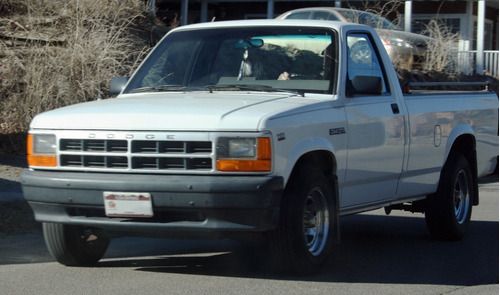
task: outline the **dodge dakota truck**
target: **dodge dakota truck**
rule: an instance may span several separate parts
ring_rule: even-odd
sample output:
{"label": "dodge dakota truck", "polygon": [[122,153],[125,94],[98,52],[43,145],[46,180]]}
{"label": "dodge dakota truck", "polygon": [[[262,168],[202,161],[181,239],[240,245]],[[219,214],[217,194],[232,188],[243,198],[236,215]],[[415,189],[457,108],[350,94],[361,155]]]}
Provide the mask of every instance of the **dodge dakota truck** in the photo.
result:
{"label": "dodge dakota truck", "polygon": [[30,125],[27,148],[29,167],[22,175],[23,192],[33,210],[37,221],[42,222],[45,241],[52,256],[63,265],[84,266],[97,263],[107,249],[110,239],[120,236],[146,236],[170,238],[228,238],[265,241],[269,248],[269,254],[278,269],[297,274],[311,274],[325,264],[334,244],[338,242],[342,216],[383,208],[388,212],[398,209],[425,213],[425,220],[431,236],[437,239],[458,240],[464,235],[470,222],[472,206],[479,204],[478,178],[494,171],[498,154],[498,97],[490,91],[403,92],[390,60],[374,29],[362,25],[324,21],[260,20],[221,22],[183,26],[170,31],[152,51],[132,76],[113,79],[110,90],[117,97],[68,106],[37,115]]}

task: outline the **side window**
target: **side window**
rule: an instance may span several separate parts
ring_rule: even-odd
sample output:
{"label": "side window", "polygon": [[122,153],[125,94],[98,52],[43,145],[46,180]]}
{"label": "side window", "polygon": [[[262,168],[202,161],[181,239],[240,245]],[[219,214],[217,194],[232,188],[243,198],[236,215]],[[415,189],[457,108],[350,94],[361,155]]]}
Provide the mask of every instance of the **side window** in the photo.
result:
{"label": "side window", "polygon": [[386,84],[386,81],[381,63],[375,47],[372,41],[367,34],[363,34],[351,34],[347,36],[347,44],[348,48],[347,52],[348,74],[349,82],[352,83],[356,80],[358,82],[362,79],[373,81],[372,77],[379,77],[381,82],[381,87],[380,91],[367,91],[370,92],[379,92],[379,94],[386,93],[388,92],[388,88]]}
{"label": "side window", "polygon": [[311,12],[306,11],[304,12],[299,12],[293,13],[287,16],[286,19],[309,19],[311,14]]}

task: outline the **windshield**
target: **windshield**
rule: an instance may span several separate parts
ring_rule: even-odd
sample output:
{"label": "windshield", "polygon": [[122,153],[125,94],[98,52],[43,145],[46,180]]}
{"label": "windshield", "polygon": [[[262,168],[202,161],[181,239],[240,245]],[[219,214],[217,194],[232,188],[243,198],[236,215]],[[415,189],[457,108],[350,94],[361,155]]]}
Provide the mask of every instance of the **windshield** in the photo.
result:
{"label": "windshield", "polygon": [[175,32],[168,35],[156,48],[132,78],[124,93],[148,91],[172,91],[200,89],[221,90],[247,90],[252,86],[260,86],[251,88],[263,91],[278,90],[290,90],[298,92],[332,93],[332,83],[337,53],[333,31],[324,29],[310,29],[283,27],[267,27],[245,28],[230,28],[202,29]]}
{"label": "windshield", "polygon": [[380,29],[401,30],[392,23],[386,19],[375,14],[365,12],[348,10],[337,11],[350,22],[357,23],[370,26],[374,28]]}

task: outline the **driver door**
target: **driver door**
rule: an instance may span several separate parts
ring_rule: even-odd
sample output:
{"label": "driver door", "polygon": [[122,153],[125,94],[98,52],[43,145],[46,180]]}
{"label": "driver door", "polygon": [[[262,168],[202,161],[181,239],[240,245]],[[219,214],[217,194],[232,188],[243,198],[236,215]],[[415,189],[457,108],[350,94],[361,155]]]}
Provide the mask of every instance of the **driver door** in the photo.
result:
{"label": "driver door", "polygon": [[[398,181],[402,170],[405,145],[404,136],[404,118],[395,96],[391,94],[389,85],[375,45],[369,34],[361,34],[357,33],[348,35],[348,76],[346,88],[349,91],[345,109],[348,122],[348,166],[344,185],[342,189],[341,205],[345,210],[349,207],[364,206],[370,203],[375,204],[395,199]],[[366,86],[377,81],[378,87]]]}

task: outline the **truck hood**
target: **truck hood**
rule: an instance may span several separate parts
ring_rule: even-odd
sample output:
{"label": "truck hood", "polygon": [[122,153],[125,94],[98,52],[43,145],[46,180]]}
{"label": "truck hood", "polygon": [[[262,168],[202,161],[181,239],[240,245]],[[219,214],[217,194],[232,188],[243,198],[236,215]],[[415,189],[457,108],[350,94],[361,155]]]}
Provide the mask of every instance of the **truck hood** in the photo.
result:
{"label": "truck hood", "polygon": [[199,92],[175,93],[170,92],[166,93],[148,93],[123,95],[117,98],[90,102],[68,106],[41,114],[35,117],[31,124],[31,128],[36,129],[96,130],[173,130],[193,131],[197,130],[214,131],[253,131],[260,130],[264,121],[274,115],[292,110],[298,107],[308,105],[316,101],[288,93],[236,92]]}

